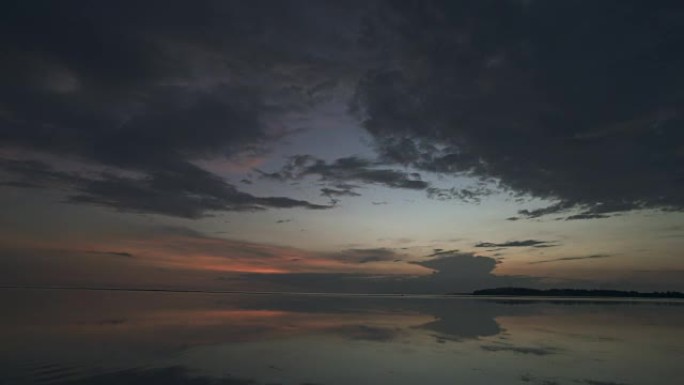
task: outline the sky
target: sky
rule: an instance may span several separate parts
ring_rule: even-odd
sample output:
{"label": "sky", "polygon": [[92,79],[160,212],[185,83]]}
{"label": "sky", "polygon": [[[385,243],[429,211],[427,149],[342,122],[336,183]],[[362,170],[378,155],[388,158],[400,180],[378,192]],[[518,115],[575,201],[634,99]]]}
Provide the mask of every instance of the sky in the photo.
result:
{"label": "sky", "polygon": [[684,20],[684,3],[677,1],[259,1],[161,0],[117,2],[15,0],[2,3],[0,82],[0,286],[40,286],[306,292],[399,293],[456,293],[501,286],[596,288],[636,290],[684,290]]}

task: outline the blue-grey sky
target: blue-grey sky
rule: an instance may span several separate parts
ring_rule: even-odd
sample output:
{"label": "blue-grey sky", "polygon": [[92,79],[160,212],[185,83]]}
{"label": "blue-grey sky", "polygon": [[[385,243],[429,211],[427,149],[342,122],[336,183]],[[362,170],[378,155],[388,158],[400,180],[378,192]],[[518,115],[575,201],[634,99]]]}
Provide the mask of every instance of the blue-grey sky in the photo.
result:
{"label": "blue-grey sky", "polygon": [[401,292],[458,292],[494,286],[587,287],[649,290],[683,290],[684,202],[684,53],[684,6],[680,2],[400,1],[199,1],[94,2],[9,1],[0,16],[3,51],[0,97],[0,256],[4,263],[0,284],[306,291]]}

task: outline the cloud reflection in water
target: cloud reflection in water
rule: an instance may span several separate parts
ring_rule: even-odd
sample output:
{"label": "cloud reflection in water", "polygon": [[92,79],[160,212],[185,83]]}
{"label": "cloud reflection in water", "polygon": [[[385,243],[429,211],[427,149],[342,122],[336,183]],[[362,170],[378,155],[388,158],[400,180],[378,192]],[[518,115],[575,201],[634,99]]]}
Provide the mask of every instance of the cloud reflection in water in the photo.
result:
{"label": "cloud reflection in water", "polygon": [[11,311],[0,316],[0,336],[4,342],[0,352],[0,368],[16,383],[49,383],[57,385],[154,384],[232,385],[237,384],[366,384],[386,382],[401,384],[466,382],[474,385],[498,382],[515,383],[526,377],[530,383],[588,383],[665,384],[683,374],[677,363],[684,357],[683,335],[684,309],[681,303],[581,302],[512,300],[501,301],[468,298],[411,296],[252,295],[18,290],[4,290],[0,295]]}

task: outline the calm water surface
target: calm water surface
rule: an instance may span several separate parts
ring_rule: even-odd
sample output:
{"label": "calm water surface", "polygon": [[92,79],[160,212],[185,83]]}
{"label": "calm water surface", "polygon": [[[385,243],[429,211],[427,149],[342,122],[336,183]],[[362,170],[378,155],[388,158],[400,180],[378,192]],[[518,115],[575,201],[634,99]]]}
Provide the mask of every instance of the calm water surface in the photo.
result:
{"label": "calm water surface", "polygon": [[542,385],[565,384],[607,385],[624,384],[684,385],[684,302],[503,299],[424,297],[376,297],[305,295],[255,295],[0,289],[3,310],[0,316],[0,384],[152,384],[232,385],[237,384],[293,384],[297,385],[382,384],[523,384]]}

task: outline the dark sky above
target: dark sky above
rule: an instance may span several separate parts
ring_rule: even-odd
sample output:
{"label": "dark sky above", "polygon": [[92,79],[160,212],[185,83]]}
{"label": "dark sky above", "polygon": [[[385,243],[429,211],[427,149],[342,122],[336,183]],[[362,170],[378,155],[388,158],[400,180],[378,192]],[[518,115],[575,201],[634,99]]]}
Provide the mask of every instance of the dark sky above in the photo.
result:
{"label": "dark sky above", "polygon": [[0,14],[0,200],[5,208],[0,216],[0,257],[8,267],[0,275],[4,284],[195,287],[258,290],[444,292],[505,285],[631,288],[650,290],[683,289],[684,214],[684,4],[680,1],[207,1],[22,1],[4,2]]}

